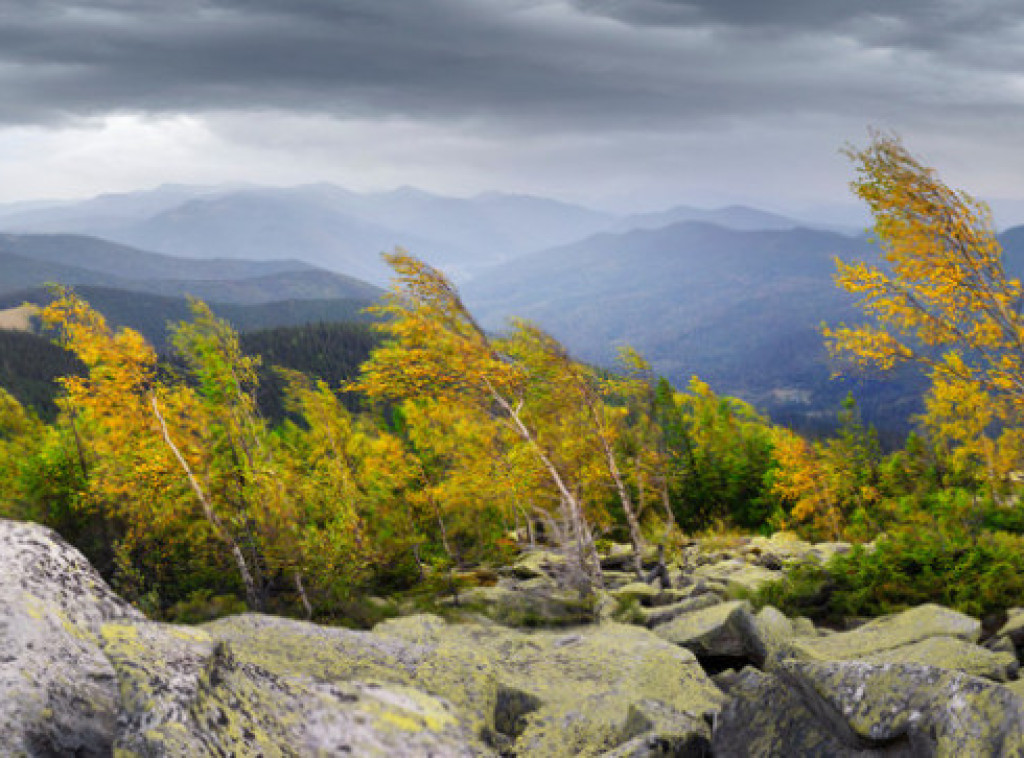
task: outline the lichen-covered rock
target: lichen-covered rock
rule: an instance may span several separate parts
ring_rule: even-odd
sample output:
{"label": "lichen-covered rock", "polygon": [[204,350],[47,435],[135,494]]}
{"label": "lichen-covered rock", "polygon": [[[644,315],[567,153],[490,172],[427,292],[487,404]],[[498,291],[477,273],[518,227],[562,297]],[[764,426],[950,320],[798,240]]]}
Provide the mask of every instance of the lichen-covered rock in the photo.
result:
{"label": "lichen-covered rock", "polygon": [[995,652],[957,638],[940,636],[866,656],[862,660],[875,663],[918,663],[961,672],[1001,682],[1005,682],[1016,676],[1019,666],[1016,655],[1006,652]]}
{"label": "lichen-covered rock", "polygon": [[752,538],[743,550],[744,555],[759,565],[774,569],[780,569],[794,564],[811,562],[825,563],[835,555],[849,552],[852,548],[849,543],[841,542],[811,543],[802,540],[791,532],[778,532],[769,537],[756,536]]}
{"label": "lichen-covered rock", "polygon": [[705,593],[665,605],[651,608],[643,608],[639,609],[640,622],[646,627],[651,628],[667,623],[683,615],[708,608],[723,603],[722,598],[715,593]]}
{"label": "lichen-covered rock", "polygon": [[639,582],[635,581],[619,588],[611,590],[610,593],[616,599],[621,600],[634,599],[651,606],[660,595],[661,591],[657,588],[644,582]]}
{"label": "lichen-covered rock", "polygon": [[768,584],[779,581],[785,577],[783,572],[749,564],[737,559],[732,559],[698,567],[693,573],[695,578],[702,579],[711,586],[718,585],[728,592],[755,593]]}
{"label": "lichen-covered rock", "polygon": [[[836,726],[821,718],[808,706],[800,692],[776,676],[749,667],[730,678],[729,693],[731,698],[716,721],[712,745],[714,756],[799,756],[803,758],[847,758],[885,755],[891,758],[910,753],[891,749],[877,750],[845,744],[836,733]],[[847,738],[856,744],[856,739],[851,733]]]}
{"label": "lichen-covered rock", "polygon": [[371,633],[349,632],[251,615],[218,621],[204,627],[215,638],[228,642],[238,662],[253,662],[284,657],[290,660],[288,670],[314,670],[332,679],[373,680],[388,684],[404,684],[451,704],[467,721],[469,730],[497,750],[513,749],[517,755],[555,756],[596,755],[641,736],[674,744],[707,742],[711,736],[708,721],[725,699],[687,651],[668,645],[644,629],[613,623],[566,632],[544,631],[525,633],[498,626],[451,624],[427,615],[384,621]]}
{"label": "lichen-covered rock", "polygon": [[900,613],[875,619],[852,631],[817,637],[805,637],[794,640],[790,650],[791,656],[815,660],[851,660],[861,658],[926,640],[933,637],[950,637],[976,643],[981,633],[981,625],[978,620],[956,611],[932,604],[925,604]]}
{"label": "lichen-covered rock", "polygon": [[653,627],[653,632],[663,639],[686,648],[700,657],[724,657],[747,658],[756,661],[763,660],[766,652],[759,637],[749,601],[730,601],[682,615],[666,623]]}
{"label": "lichen-covered rock", "polygon": [[787,654],[789,650],[789,643],[796,635],[796,631],[790,619],[777,609],[771,606],[765,606],[754,617],[753,629],[756,636],[756,643],[750,645],[751,649],[759,655],[757,662],[761,663],[774,661]]}
{"label": "lichen-covered rock", "polygon": [[537,549],[525,552],[511,568],[512,573],[518,578],[527,579],[550,576],[564,569],[567,563],[564,555],[550,551]]}
{"label": "lichen-covered rock", "polygon": [[83,757],[109,755],[119,703],[115,672],[97,644],[99,628],[105,621],[142,619],[141,614],[113,594],[86,559],[48,528],[37,525],[0,520],[0,717],[0,756],[75,755]]}
{"label": "lichen-covered rock", "polygon": [[912,755],[943,756],[1024,756],[1024,701],[1009,688],[977,677],[921,664],[849,662],[814,663],[805,661],[785,661],[776,671],[803,695],[810,708],[822,719],[830,722],[844,743],[852,746],[879,747],[907,742]]}
{"label": "lichen-covered rock", "polygon": [[1024,609],[1014,608],[1008,611],[1008,618],[1006,622],[997,632],[997,636],[1008,636],[1015,646],[1019,648],[1024,646]]}
{"label": "lichen-covered rock", "polygon": [[498,585],[487,587],[477,587],[460,593],[459,602],[462,607],[475,610],[500,623],[514,627],[550,627],[576,625],[595,620],[595,598],[591,596],[581,597],[578,592],[561,590],[546,584],[539,584],[542,580],[538,578],[529,581],[531,586],[513,585]]}
{"label": "lichen-covered rock", "polygon": [[318,670],[308,658],[309,648],[286,656],[268,655],[256,660],[235,653],[234,648],[205,631],[158,624],[106,625],[103,630],[106,650],[117,670],[124,705],[115,748],[122,756],[273,755],[289,756],[328,755],[393,756],[439,755],[468,756],[478,754],[482,748],[452,705],[412,687],[368,681],[348,681],[337,678],[331,670]]}

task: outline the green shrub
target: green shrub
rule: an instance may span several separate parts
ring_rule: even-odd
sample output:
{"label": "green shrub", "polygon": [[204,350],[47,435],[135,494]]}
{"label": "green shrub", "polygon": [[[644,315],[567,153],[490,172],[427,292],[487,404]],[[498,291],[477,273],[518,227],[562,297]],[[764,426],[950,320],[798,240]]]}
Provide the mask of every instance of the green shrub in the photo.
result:
{"label": "green shrub", "polygon": [[836,556],[824,567],[809,565],[792,570],[786,580],[765,588],[756,596],[755,603],[775,605],[790,615],[806,615],[822,621],[838,621],[844,618],[884,615],[924,603],[934,602],[980,618],[1001,614],[1008,608],[1024,604],[1024,537],[1006,532],[964,530],[919,525],[903,528],[869,546],[856,546],[849,554]]}
{"label": "green shrub", "polygon": [[233,595],[212,595],[211,590],[202,589],[191,592],[187,599],[179,601],[170,607],[165,614],[168,621],[186,624],[198,624],[227,616],[246,612],[246,605],[241,599]]}

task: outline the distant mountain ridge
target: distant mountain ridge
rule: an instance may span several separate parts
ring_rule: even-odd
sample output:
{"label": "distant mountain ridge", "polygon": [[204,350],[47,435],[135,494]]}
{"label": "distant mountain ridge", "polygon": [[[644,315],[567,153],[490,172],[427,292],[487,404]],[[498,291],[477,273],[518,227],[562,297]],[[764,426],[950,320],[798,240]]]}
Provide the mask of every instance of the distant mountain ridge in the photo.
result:
{"label": "distant mountain ridge", "polygon": [[202,258],[295,259],[383,285],[390,276],[379,254],[402,246],[461,278],[516,255],[585,237],[608,227],[614,220],[612,215],[544,198],[490,193],[471,198],[442,197],[410,188],[381,193],[359,194],[332,185],[322,184],[287,188],[252,187],[208,190],[164,188],[144,193],[107,196],[76,204],[9,212],[0,207],[0,229],[21,233],[76,233],[96,235],[115,242],[176,256]]}
{"label": "distant mountain ridge", "polygon": [[216,259],[183,259],[144,251],[95,238],[78,235],[24,235],[2,234],[0,238],[0,296],[54,282],[74,286],[96,286],[166,295],[189,295],[233,303],[262,303],[291,299],[350,299],[371,302],[382,294],[379,288],[357,279],[321,269],[297,260],[255,261]]}
{"label": "distant mountain ridge", "polygon": [[[687,221],[656,229],[597,235],[584,241],[527,256],[466,284],[464,297],[488,328],[500,328],[503,318],[512,314],[536,321],[568,345],[580,358],[606,365],[613,363],[617,347],[628,343],[649,358],[655,371],[682,387],[696,374],[721,392],[745,398],[764,410],[808,416],[837,405],[847,387],[829,382],[831,372],[818,328],[823,321],[857,320],[853,299],[833,286],[834,255],[876,260],[880,252],[863,237],[850,237],[827,231],[796,227],[785,230],[739,231],[704,222]],[[912,410],[904,397],[904,412]]]}
{"label": "distant mountain ridge", "polygon": [[251,186],[197,187],[170,185],[143,192],[106,195],[84,201],[29,208],[0,208],[0,229],[21,233],[76,233],[97,236],[126,245],[180,257],[201,258],[295,259],[382,285],[390,276],[379,254],[401,246],[464,282],[490,267],[533,252],[577,242],[598,233],[660,228],[683,221],[702,221],[737,230],[783,230],[806,224],[794,219],[745,206],[705,209],[684,205],[653,213],[618,215],[552,199],[527,195],[490,192],[464,198],[443,196],[408,187],[385,192],[357,193],[329,183],[280,188]]}
{"label": "distant mountain ridge", "polygon": [[638,229],[657,229],[684,222],[704,222],[739,231],[785,230],[808,225],[804,222],[777,214],[746,206],[736,205],[712,209],[704,209],[682,205],[661,212],[636,214],[623,218],[609,231],[622,232]]}
{"label": "distant mountain ridge", "polygon": [[[919,407],[918,377],[863,377],[834,383],[820,333],[821,322],[860,321],[853,298],[834,287],[834,256],[878,260],[879,252],[864,234],[848,234],[744,205],[709,209],[681,205],[654,213],[618,215],[539,197],[493,193],[466,198],[445,197],[409,187],[379,193],[357,193],[327,183],[288,188],[166,186],[147,192],[105,196],[88,201],[0,208],[0,270],[0,296],[57,279],[86,288],[117,288],[121,294],[96,295],[110,307],[136,314],[149,307],[181,313],[184,292],[230,307],[250,309],[234,318],[259,320],[262,326],[350,316],[378,297],[389,274],[378,253],[399,245],[453,276],[486,326],[497,329],[508,314],[530,318],[560,338],[578,358],[609,365],[619,345],[632,344],[678,386],[698,374],[720,392],[738,395],[779,416],[811,423],[833,414],[848,388],[859,391],[868,416],[906,418]],[[1024,226],[1002,233],[1008,273],[1024,277]],[[58,235],[56,231],[92,233],[105,238]]]}

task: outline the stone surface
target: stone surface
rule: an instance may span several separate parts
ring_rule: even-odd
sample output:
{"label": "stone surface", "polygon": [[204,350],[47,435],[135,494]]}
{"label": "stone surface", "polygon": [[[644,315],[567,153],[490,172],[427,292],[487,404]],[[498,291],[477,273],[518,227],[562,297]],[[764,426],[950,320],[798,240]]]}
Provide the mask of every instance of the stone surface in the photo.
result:
{"label": "stone surface", "polygon": [[516,576],[523,579],[529,579],[548,576],[563,569],[566,565],[566,560],[563,555],[550,551],[537,549],[526,552],[515,562],[511,568],[512,573]]}
{"label": "stone surface", "polygon": [[[234,647],[206,631],[149,623],[107,626],[103,628],[106,649],[117,670],[123,702],[115,748],[119,756],[278,755],[288,756],[331,755],[387,756],[404,755],[469,756],[479,754],[483,748],[451,704],[407,686],[366,681],[347,681],[315,667],[298,649],[289,656],[266,654],[256,659],[237,653]],[[263,631],[273,635],[273,624]]]}
{"label": "stone surface", "polygon": [[610,594],[617,599],[622,600],[633,598],[649,605],[653,603],[661,594],[661,590],[647,583],[634,581],[622,587],[612,590]]}
{"label": "stone surface", "polygon": [[961,672],[1002,682],[1006,682],[1016,677],[1019,666],[1016,655],[1006,652],[994,652],[980,646],[953,637],[937,636],[918,642],[866,656],[862,660],[875,663],[917,663]]}
{"label": "stone surface", "polygon": [[755,593],[766,585],[780,580],[785,577],[783,572],[749,564],[736,558],[699,567],[693,572],[695,578],[702,579],[711,586],[718,585],[728,592],[735,593]]}
{"label": "stone surface", "polygon": [[834,555],[848,553],[852,548],[850,544],[843,542],[809,543],[788,532],[778,532],[769,537],[755,536],[744,549],[744,553],[759,565],[772,568],[782,568],[788,565],[810,562],[825,563]]}
{"label": "stone surface", "polygon": [[568,632],[525,632],[478,624],[448,624],[436,616],[413,616],[384,622],[371,633],[328,628],[297,621],[249,614],[217,621],[184,633],[177,627],[155,624],[103,627],[121,682],[126,712],[116,745],[132,755],[197,755],[217,744],[232,754],[266,753],[269,745],[305,746],[294,754],[415,755],[462,755],[514,749],[518,756],[596,755],[639,738],[655,744],[709,744],[711,719],[725,700],[690,654],[637,627],[610,623]]}
{"label": "stone surface", "polygon": [[933,604],[925,604],[900,613],[875,619],[852,631],[811,638],[807,637],[794,640],[790,650],[791,656],[816,660],[850,660],[872,655],[926,640],[933,637],[950,637],[976,643],[981,633],[981,625],[978,620],[961,613]]}
{"label": "stone surface", "polygon": [[713,593],[706,593],[666,605],[649,608],[639,608],[639,622],[650,628],[661,625],[687,614],[721,604],[723,601],[720,596]]}
{"label": "stone surface", "polygon": [[785,661],[778,669],[781,676],[800,692],[812,710],[832,726],[835,734],[844,736],[844,745],[853,742],[868,747],[881,747],[905,742],[914,756],[1024,756],[1024,701],[1009,688],[977,677],[921,664],[849,662],[816,663],[801,661]]}
{"label": "stone surface", "polygon": [[765,652],[756,630],[756,626],[749,601],[730,601],[685,614],[669,622],[653,628],[654,633],[668,641],[686,648],[701,657],[749,658],[753,660],[763,660]]}
{"label": "stone surface", "polygon": [[731,678],[729,693],[732,699],[723,709],[716,723],[712,744],[714,755],[731,757],[796,756],[803,758],[852,758],[856,756],[909,756],[910,752],[892,749],[878,750],[857,746],[855,735],[846,735],[854,745],[844,743],[836,733],[836,726],[818,717],[805,701],[800,692],[776,676],[748,667]]}
{"label": "stone surface", "polygon": [[1019,648],[1024,646],[1024,610],[1015,608],[1009,610],[1007,622],[998,630],[997,635],[1009,637],[1015,646]]}
{"label": "stone surface", "polygon": [[115,672],[98,645],[98,631],[104,622],[122,619],[139,620],[142,615],[114,595],[83,556],[45,527],[0,520],[0,632],[0,755],[75,755],[84,757],[110,755],[113,727],[120,707]]}
{"label": "stone surface", "polygon": [[546,584],[539,584],[542,579],[528,580],[528,587],[517,584],[513,586],[500,585],[474,588],[459,593],[459,602],[462,607],[475,610],[495,621],[513,627],[550,627],[575,625],[595,620],[595,597],[581,598],[577,592],[556,589]]}

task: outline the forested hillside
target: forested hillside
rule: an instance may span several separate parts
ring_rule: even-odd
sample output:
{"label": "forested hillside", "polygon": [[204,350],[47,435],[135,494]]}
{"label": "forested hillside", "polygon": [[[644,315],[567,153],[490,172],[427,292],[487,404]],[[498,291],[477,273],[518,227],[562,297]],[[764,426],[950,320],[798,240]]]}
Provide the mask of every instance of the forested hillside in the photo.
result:
{"label": "forested hillside", "polygon": [[[390,254],[395,288],[375,310],[380,340],[363,326],[309,326],[244,337],[202,301],[190,302],[188,318],[169,327],[167,360],[136,330],[114,327],[80,295],[67,290],[46,306],[40,318],[83,367],[64,376],[58,415],[42,421],[7,391],[0,393],[0,516],[47,522],[83,549],[121,591],[158,617],[222,594],[224,607],[246,607],[355,623],[368,617],[358,598],[379,593],[456,591],[455,569],[480,568],[472,580],[484,583],[521,543],[545,541],[559,554],[558,581],[585,599],[604,582],[599,544],[631,542],[627,569],[644,579],[643,557],[653,545],[679,551],[694,532],[793,530],[811,539],[871,543],[766,590],[774,603],[809,613],[861,616],[933,599],[978,615],[999,614],[1020,602],[1024,572],[1024,521],[1019,512],[1019,473],[1024,466],[1021,284],[1004,270],[1004,256],[984,207],[947,188],[892,138],[880,137],[853,157],[860,173],[854,187],[874,213],[883,258],[838,265],[838,283],[873,321],[832,325],[825,333],[827,350],[852,367],[917,366],[928,383],[916,429],[899,448],[886,453],[852,397],[833,408],[839,432],[828,439],[809,440],[697,378],[674,387],[631,348],[620,350],[617,372],[602,371],[572,357],[559,341],[531,322],[517,321],[499,335],[484,330],[447,276],[410,254]],[[254,354],[298,370],[268,376]],[[280,395],[269,413],[259,412],[260,389]],[[770,262],[738,258],[728,264],[765,272]]]}

